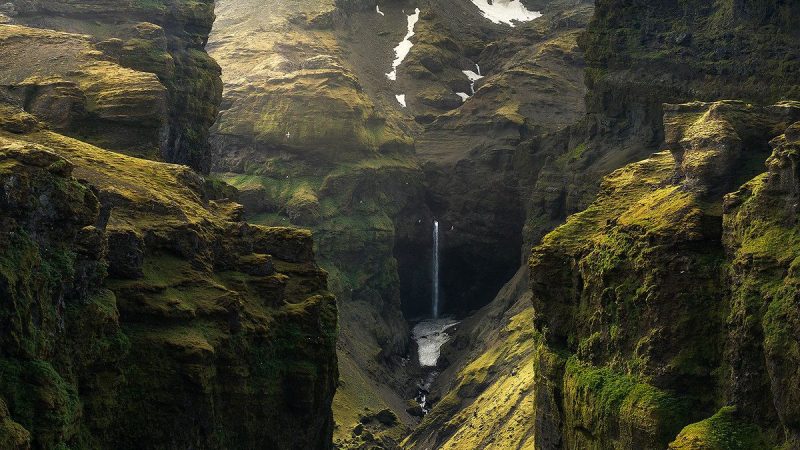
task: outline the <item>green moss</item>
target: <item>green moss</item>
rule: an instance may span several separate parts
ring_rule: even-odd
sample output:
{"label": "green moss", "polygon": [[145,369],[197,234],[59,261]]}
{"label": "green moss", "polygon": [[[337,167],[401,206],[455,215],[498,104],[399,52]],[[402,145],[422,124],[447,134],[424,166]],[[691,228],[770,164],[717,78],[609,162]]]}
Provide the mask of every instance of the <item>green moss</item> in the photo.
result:
{"label": "green moss", "polygon": [[13,418],[30,431],[36,442],[44,448],[54,448],[67,442],[77,434],[82,411],[77,391],[73,385],[64,380],[49,362],[39,360],[24,362],[0,358],[0,395],[6,399]]}
{"label": "green moss", "polygon": [[132,5],[134,8],[146,10],[154,10],[163,11],[167,8],[163,0],[133,0]]}
{"label": "green moss", "polygon": [[587,144],[586,145],[585,141],[559,157],[558,162],[561,165],[571,164],[576,162],[580,160],[588,149]]}
{"label": "green moss", "polygon": [[7,406],[4,400],[0,397],[0,447],[11,450],[24,449],[29,448],[31,439],[30,432],[21,425],[13,420],[10,416]]}
{"label": "green moss", "polygon": [[378,153],[408,151],[412,144],[411,138],[390,118],[379,116],[372,102],[360,88],[356,79],[349,73],[333,69],[316,69],[299,71],[282,77],[272,78],[268,84],[260,87],[260,93],[237,102],[222,115],[217,125],[221,133],[244,136],[254,136],[262,145],[277,146],[295,155],[312,158],[316,161],[325,163],[352,161]]}
{"label": "green moss", "polygon": [[534,347],[542,339],[531,326],[534,314],[533,308],[527,305],[503,317],[503,327],[495,334],[487,334],[486,348],[457,371],[455,384],[424,418],[417,430],[403,443],[403,447],[413,447],[429,441],[427,435],[434,430],[438,448],[444,450],[458,450],[466,448],[533,448],[531,434],[535,418],[532,413],[535,398],[534,367],[531,360],[536,357]]}
{"label": "green moss", "polygon": [[724,407],[711,417],[702,421],[686,426],[669,446],[671,450],[764,450],[772,448],[768,443],[759,427],[739,417],[734,407]]}
{"label": "green moss", "polygon": [[[643,445],[653,448],[667,444],[687,420],[690,402],[654,387],[634,377],[617,373],[605,367],[593,367],[580,362],[574,357],[567,360],[564,378],[564,387],[568,408],[566,412],[568,426],[585,428],[592,436],[596,443],[603,443],[598,448],[604,448],[614,442],[624,448],[634,448]],[[579,447],[582,438],[578,434],[573,436]]]}

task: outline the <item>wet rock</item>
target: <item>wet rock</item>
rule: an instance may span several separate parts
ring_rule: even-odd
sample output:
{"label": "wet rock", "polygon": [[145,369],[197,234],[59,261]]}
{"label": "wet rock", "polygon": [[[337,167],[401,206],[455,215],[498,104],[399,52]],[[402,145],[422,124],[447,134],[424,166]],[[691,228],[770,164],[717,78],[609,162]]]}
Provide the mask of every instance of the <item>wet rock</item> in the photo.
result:
{"label": "wet rock", "polygon": [[425,412],[422,407],[418,404],[408,407],[406,410],[407,413],[414,417],[423,417],[425,416]]}

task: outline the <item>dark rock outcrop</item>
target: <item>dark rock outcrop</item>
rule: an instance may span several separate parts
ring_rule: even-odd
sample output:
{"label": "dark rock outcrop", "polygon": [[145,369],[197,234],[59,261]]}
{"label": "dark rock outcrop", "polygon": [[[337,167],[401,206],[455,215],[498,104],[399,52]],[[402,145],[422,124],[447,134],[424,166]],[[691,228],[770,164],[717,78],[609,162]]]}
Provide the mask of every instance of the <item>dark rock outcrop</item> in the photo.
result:
{"label": "dark rock outcrop", "polygon": [[[665,120],[669,151],[620,169],[605,178],[598,198],[584,211],[571,217],[533,249],[530,265],[536,328],[542,335],[536,369],[547,381],[536,393],[537,441],[542,448],[612,447],[641,448],[717,448],[720,439],[740,440],[746,448],[758,448],[766,442],[797,445],[791,407],[782,400],[793,394],[794,372],[787,369],[793,354],[791,334],[797,332],[791,310],[797,292],[790,265],[796,251],[791,208],[794,179],[791,157],[799,104],[793,101],[769,107],[757,107],[740,102],[721,102],[708,104],[668,105]],[[724,194],[759,173],[758,162],[768,158],[767,144],[772,138],[773,152],[768,161],[769,172],[753,178],[723,200]],[[745,142],[749,145],[736,147],[724,143]],[[769,243],[781,241],[780,250]]]}
{"label": "dark rock outcrop", "polygon": [[208,170],[207,137],[219,97],[219,69],[202,50],[213,17],[212,2],[17,2],[8,17],[16,24],[0,26],[0,218],[0,414],[0,445],[4,448],[330,448],[333,428],[331,405],[337,378],[336,356],[337,310],[334,298],[327,290],[327,274],[316,265],[310,232],[291,228],[272,228],[242,223],[242,207],[230,200],[232,191],[184,166],[158,162],[163,159],[190,164],[199,171]]}

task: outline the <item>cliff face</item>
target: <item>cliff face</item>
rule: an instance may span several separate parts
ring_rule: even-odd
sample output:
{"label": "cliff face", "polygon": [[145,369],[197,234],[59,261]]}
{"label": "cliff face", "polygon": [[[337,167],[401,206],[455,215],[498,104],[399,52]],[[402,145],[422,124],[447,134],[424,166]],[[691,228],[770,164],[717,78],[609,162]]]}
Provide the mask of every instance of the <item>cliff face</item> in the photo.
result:
{"label": "cliff face", "polygon": [[[334,298],[327,290],[327,274],[315,264],[310,231],[244,223],[241,206],[229,200],[231,188],[205,179],[187,167],[134,157],[168,158],[192,163],[200,170],[207,155],[201,144],[213,117],[219,88],[218,70],[201,49],[212,16],[209,4],[194,2],[164,4],[17,2],[8,14],[14,22],[96,34],[82,34],[10,24],[0,25],[0,78],[0,173],[1,185],[0,317],[5,325],[0,332],[0,445],[4,448],[329,448],[333,426],[330,406],[337,380],[336,354],[337,312]],[[150,73],[148,56],[157,56],[173,73]],[[110,38],[111,30],[147,33],[141,37]],[[159,51],[135,53],[151,46]]]}
{"label": "cliff face", "polygon": [[[219,66],[203,50],[215,18],[213,1],[156,0],[152,1],[127,0],[123,1],[64,1],[14,0],[4,11],[5,17],[14,23],[84,35],[104,54],[101,60],[111,60],[126,68],[156,76],[160,84],[148,102],[132,100],[149,89],[145,86],[122,92],[114,91],[115,78],[108,78],[91,86],[81,82],[83,68],[62,70],[70,63],[70,54],[44,53],[25,55],[31,59],[40,58],[44,72],[20,84],[17,95],[43,113],[52,114],[61,108],[73,111],[70,122],[54,121],[52,125],[69,135],[115,151],[187,165],[202,173],[207,173],[210,168],[209,128],[215,120],[222,90]],[[94,72],[107,73],[100,66]],[[138,106],[140,110],[132,111],[131,106]]]}
{"label": "cliff face", "polygon": [[539,237],[569,215],[585,209],[596,195],[601,177],[626,164],[643,159],[659,149],[665,138],[662,104],[735,99],[764,104],[797,97],[799,68],[797,63],[800,38],[797,33],[798,4],[787,1],[654,2],[601,0],[596,3],[596,12],[580,42],[586,58],[587,116],[572,132],[579,140],[570,145],[570,155],[562,166],[552,164],[538,178],[537,182],[545,191],[535,192],[535,199],[543,205],[528,218],[527,227],[536,230]]}
{"label": "cliff face", "polygon": [[[693,448],[728,448],[729,440],[754,449],[765,442],[795,444],[796,432],[783,398],[793,395],[795,374],[785,369],[793,356],[791,333],[798,331],[787,304],[796,301],[790,259],[768,243],[782,241],[795,256],[793,233],[791,147],[800,105],[790,102],[762,108],[735,101],[665,106],[665,131],[669,150],[616,171],[604,179],[598,198],[584,211],[569,218],[567,223],[546,236],[532,254],[530,265],[537,339],[535,412],[538,418],[537,443],[542,448]],[[722,196],[754,176],[769,154],[769,141],[775,148],[768,161],[769,172],[744,184],[736,193]]]}
{"label": "cliff face", "polygon": [[[484,306],[514,274],[520,266],[527,210],[533,206],[527,202],[527,194],[533,187],[536,175],[552,152],[543,142],[552,143],[555,148],[569,145],[571,138],[564,130],[584,116],[582,100],[585,90],[583,79],[584,62],[576,40],[593,13],[589,2],[552,1],[541,5],[542,18],[512,27],[482,25],[488,29],[471,39],[481,44],[480,51],[468,55],[481,69],[484,77],[475,83],[475,94],[459,108],[440,115],[425,126],[416,143],[417,153],[424,164],[429,190],[431,208],[443,227],[443,258],[448,262],[443,268],[441,281],[445,303],[451,311],[463,314]],[[420,40],[442,42],[444,36],[455,42],[470,42],[469,33],[443,17],[438,18]],[[436,58],[429,46],[412,47],[409,72],[414,84],[432,83],[414,71],[414,59]],[[446,80],[445,73],[437,73],[432,80],[440,82]]]}
{"label": "cliff face", "polygon": [[[403,365],[409,349],[406,319],[430,315],[432,219],[441,222],[443,312],[461,314],[483,307],[520,267],[526,205],[524,195],[545,158],[539,150],[551,140],[566,148],[571,137],[563,129],[583,116],[583,61],[576,40],[592,14],[591,2],[564,0],[528,4],[544,13],[540,19],[512,26],[490,22],[473,3],[442,0],[411,2],[292,2],[263,8],[260,2],[245,0],[217,1],[217,20],[209,42],[209,51],[221,64],[226,90],[212,141],[219,158],[213,175],[238,187],[248,220],[267,225],[298,224],[314,229],[320,264],[331,274],[331,288],[339,297],[342,327],[339,351],[342,380],[335,405],[338,426],[335,440],[343,446],[394,445],[405,435],[395,430],[354,434],[361,418],[389,407],[404,425],[415,426],[416,419],[406,414],[406,401],[414,396],[413,363]],[[393,50],[408,32],[409,16],[419,7],[419,17],[414,26],[413,46],[391,81],[386,74],[392,70]],[[473,95],[465,70],[482,72]],[[466,397],[441,417],[467,405]],[[520,141],[538,141],[518,151]],[[528,436],[521,432],[516,438],[522,443]],[[505,321],[496,335],[504,336]]]}
{"label": "cliff face", "polygon": [[[797,325],[789,304],[796,303],[797,288],[791,270],[796,255],[792,150],[798,111],[796,102],[768,103],[798,97],[796,5],[790,2],[662,2],[648,6],[640,2],[601,1],[581,43],[587,62],[587,120],[572,131],[586,130],[586,142],[551,162],[540,172],[537,183],[550,190],[533,194],[543,207],[529,215],[529,230],[583,207],[595,193],[593,178],[658,149],[667,150],[621,168],[602,179],[596,199],[536,245],[529,260],[536,332],[534,397],[536,448],[760,448],[777,445],[797,447],[797,430],[787,398],[794,396],[795,371],[786,370],[795,353]],[[746,100],[702,102],[729,98]]]}
{"label": "cliff face", "polygon": [[798,392],[798,293],[797,255],[798,243],[797,213],[798,195],[797,159],[800,140],[800,124],[796,123],[771,142],[773,153],[767,161],[768,172],[756,178],[725,198],[724,242],[731,262],[727,274],[730,284],[730,313],[727,319],[726,358],[730,366],[725,376],[730,403],[740,407],[751,421],[770,429],[780,426],[776,433],[784,438],[788,447],[800,445],[800,430],[797,404]]}

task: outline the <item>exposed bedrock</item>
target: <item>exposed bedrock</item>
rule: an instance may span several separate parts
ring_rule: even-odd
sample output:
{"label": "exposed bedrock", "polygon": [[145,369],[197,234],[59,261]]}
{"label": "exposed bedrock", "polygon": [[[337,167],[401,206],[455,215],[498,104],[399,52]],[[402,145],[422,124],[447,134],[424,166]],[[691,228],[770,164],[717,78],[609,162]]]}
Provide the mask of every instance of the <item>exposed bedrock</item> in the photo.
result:
{"label": "exposed bedrock", "polygon": [[[788,248],[795,248],[792,173],[791,152],[799,109],[795,101],[762,108],[736,101],[665,106],[665,135],[682,137],[666,143],[668,150],[618,170],[605,177],[598,197],[589,207],[546,236],[533,250],[530,265],[537,338],[535,413],[537,417],[537,443],[543,448],[622,447],[631,448],[715,448],[720,431],[726,427],[738,430],[726,438],[746,440],[749,449],[766,442],[794,444],[797,439],[790,406],[782,400],[793,395],[794,373],[784,370],[793,352],[787,333],[797,332],[792,314],[781,306],[795,301],[797,291],[791,268],[793,259],[768,243],[780,241]],[[730,146],[730,142],[750,141],[746,147]],[[777,266],[779,274],[761,277]],[[766,160],[769,172],[759,175]]]}
{"label": "exposed bedrock", "polygon": [[0,448],[104,448],[330,448],[333,429],[331,407],[337,379],[337,306],[327,287],[327,275],[316,263],[310,231],[294,228],[253,225],[242,221],[242,206],[231,201],[232,188],[207,179],[187,166],[159,162],[165,159],[190,164],[201,172],[208,160],[206,140],[219,95],[219,69],[201,49],[213,17],[210,2],[19,2],[4,10],[15,24],[0,24],[0,174],[2,190],[0,205],[0,287],[2,326],[0,338]]}
{"label": "exposed bedrock", "polygon": [[553,164],[540,180],[554,195],[545,195],[547,205],[528,219],[529,226],[534,228],[556,216],[556,224],[571,214],[581,211],[594,199],[603,176],[628,163],[640,160],[659,150],[664,140],[664,104],[735,99],[766,105],[785,99],[797,98],[800,69],[798,65],[797,3],[781,1],[748,2],[726,1],[713,3],[668,1],[655,4],[609,0],[596,2],[596,12],[580,42],[586,58],[587,115],[579,141],[572,145],[560,165]]}
{"label": "exposed bedrock", "polygon": [[[214,2],[210,0],[189,2],[178,0],[135,1],[65,1],[13,0],[8,12],[11,22],[41,28],[79,34],[71,37],[53,35],[49,44],[26,50],[25,58],[48,62],[38,67],[40,71],[19,79],[10,79],[3,82],[27,106],[51,115],[72,111],[70,120],[50,120],[51,125],[67,134],[116,151],[188,165],[202,173],[208,173],[210,165],[209,129],[216,117],[222,89],[219,66],[203,51],[214,20]],[[99,51],[103,53],[94,64],[86,61],[86,51]],[[74,41],[82,39],[91,42],[96,48],[90,49]],[[105,77],[90,83],[84,80],[93,73]],[[123,80],[131,89],[118,89],[116,83]],[[125,69],[107,68],[112,61]],[[12,76],[17,72],[11,67],[3,73]],[[9,62],[23,55],[11,52]],[[139,87],[131,85],[130,78],[138,78]]]}

